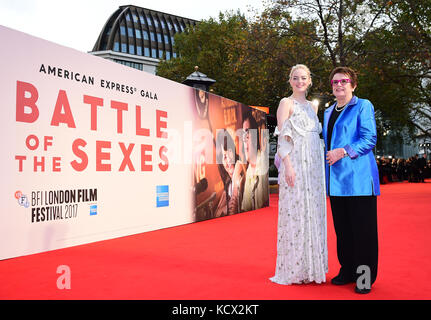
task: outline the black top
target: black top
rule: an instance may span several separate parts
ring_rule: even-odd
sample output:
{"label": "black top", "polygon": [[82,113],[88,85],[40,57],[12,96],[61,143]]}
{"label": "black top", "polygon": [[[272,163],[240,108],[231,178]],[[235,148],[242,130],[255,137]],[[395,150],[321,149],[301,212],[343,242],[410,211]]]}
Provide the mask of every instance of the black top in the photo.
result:
{"label": "black top", "polygon": [[332,133],[334,125],[336,121],[340,114],[344,109],[340,110],[342,111],[337,111],[336,107],[335,107],[332,112],[328,123],[327,136],[327,149],[328,151],[331,150],[331,145]]}

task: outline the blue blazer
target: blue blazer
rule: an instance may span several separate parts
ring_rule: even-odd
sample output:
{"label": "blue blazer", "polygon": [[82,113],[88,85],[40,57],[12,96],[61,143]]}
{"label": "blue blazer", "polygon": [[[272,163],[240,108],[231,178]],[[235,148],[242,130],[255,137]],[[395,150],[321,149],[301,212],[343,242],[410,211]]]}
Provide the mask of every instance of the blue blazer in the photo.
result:
{"label": "blue blazer", "polygon": [[[333,128],[331,140],[331,149],[344,148],[349,156],[341,159],[330,167],[325,160],[327,194],[331,196],[359,196],[380,195],[380,187],[378,170],[374,155],[372,151],[376,144],[377,138],[376,124],[374,114],[374,108],[371,101],[354,96],[338,117]],[[329,119],[335,106],[335,103],[324,112],[324,119],[323,134],[325,145],[325,156],[327,151],[327,132]]]}

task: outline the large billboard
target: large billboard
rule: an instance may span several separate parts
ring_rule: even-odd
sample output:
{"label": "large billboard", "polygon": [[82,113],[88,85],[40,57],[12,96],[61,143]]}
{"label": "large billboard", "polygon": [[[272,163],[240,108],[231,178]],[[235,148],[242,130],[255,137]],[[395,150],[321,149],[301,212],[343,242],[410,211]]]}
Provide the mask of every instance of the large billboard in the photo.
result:
{"label": "large billboard", "polygon": [[233,101],[159,77],[0,26],[0,41],[7,45],[0,51],[1,125],[1,148],[3,152],[1,161],[0,224],[0,259],[3,259],[149,231],[261,208],[268,205],[268,136],[266,126],[265,113]]}

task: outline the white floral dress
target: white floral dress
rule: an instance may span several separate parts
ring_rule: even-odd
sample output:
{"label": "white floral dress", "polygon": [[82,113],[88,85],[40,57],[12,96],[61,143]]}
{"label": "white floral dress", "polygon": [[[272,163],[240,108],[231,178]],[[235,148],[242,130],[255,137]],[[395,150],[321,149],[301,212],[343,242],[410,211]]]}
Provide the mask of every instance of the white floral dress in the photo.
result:
{"label": "white floral dress", "polygon": [[[283,124],[281,130],[276,129],[274,134],[278,136],[278,152],[280,157],[284,158],[285,154],[289,154],[292,165],[296,175],[294,187],[288,186],[285,179],[285,171],[283,161],[280,162],[279,171],[279,200],[277,256],[275,275],[269,280],[281,284],[294,284],[314,282],[319,283],[325,282],[328,269],[327,230],[325,185],[324,172],[323,145],[320,139],[321,126],[316,115],[309,102],[301,104],[294,99],[293,112]],[[291,141],[286,140],[288,136]]]}

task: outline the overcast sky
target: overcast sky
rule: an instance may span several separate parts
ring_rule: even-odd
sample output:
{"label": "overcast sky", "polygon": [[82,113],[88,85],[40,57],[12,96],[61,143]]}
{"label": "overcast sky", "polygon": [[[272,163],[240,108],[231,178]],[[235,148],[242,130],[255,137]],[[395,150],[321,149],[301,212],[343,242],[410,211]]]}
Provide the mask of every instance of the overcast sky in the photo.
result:
{"label": "overcast sky", "polygon": [[145,1],[139,0],[130,1],[108,0],[0,0],[0,25],[21,31],[59,44],[85,52],[91,51],[105,23],[113,12],[121,5],[126,5],[130,4],[184,17],[199,20],[217,17],[220,11],[234,10],[238,9],[248,17],[250,7],[261,11],[263,4],[263,0],[203,0],[199,1],[185,0],[149,0]]}

